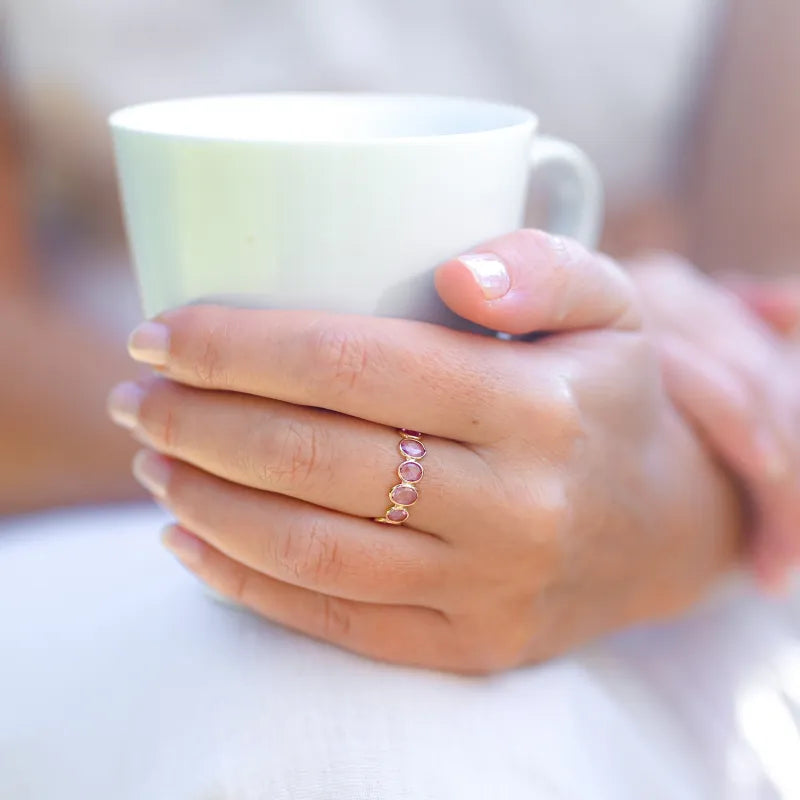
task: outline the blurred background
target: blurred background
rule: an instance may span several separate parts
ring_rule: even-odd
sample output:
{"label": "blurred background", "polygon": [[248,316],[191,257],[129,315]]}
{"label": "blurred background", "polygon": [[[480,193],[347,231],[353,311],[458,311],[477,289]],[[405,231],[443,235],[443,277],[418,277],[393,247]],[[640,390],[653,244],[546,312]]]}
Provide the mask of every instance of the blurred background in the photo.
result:
{"label": "blurred background", "polygon": [[106,117],[115,107],[182,95],[307,89],[440,93],[482,97],[524,105],[539,113],[544,130],[575,141],[597,162],[608,189],[609,209],[603,247],[622,258],[650,248],[668,248],[685,254],[704,268],[776,273],[794,270],[800,227],[800,162],[796,144],[800,139],[800,5],[794,0],[497,0],[337,0],[195,0],[7,0],[0,11],[0,311],[0,515],[67,504],[106,502],[139,496],[128,474],[131,443],[105,420],[104,405],[107,388],[130,372],[123,343],[139,312],[121,224]]}

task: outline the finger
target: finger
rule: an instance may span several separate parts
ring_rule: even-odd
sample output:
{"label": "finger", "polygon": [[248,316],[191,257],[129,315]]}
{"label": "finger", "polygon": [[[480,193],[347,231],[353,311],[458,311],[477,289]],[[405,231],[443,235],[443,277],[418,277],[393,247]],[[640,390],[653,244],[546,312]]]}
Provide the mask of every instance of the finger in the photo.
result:
{"label": "finger", "polygon": [[253,569],[282,581],[330,595],[362,601],[426,605],[426,601],[441,600],[446,582],[446,565],[452,549],[438,539],[406,529],[353,518],[278,495],[272,495],[223,481],[187,465],[144,449],[134,460],[134,475],[187,527],[225,555]]}
{"label": "finger", "polygon": [[725,365],[681,338],[673,336],[662,336],[658,342],[666,388],[671,398],[684,414],[694,421],[709,440],[713,448],[741,474],[760,485],[784,480],[790,474],[790,460],[783,446],[780,435],[768,425],[769,415],[762,415],[758,400],[749,393],[746,383]]}
{"label": "finger", "polygon": [[383,516],[390,503],[389,493],[402,482],[413,484],[418,499],[411,505],[409,526],[450,539],[474,519],[474,505],[492,474],[476,452],[448,440],[424,437],[424,455],[415,463],[400,452],[401,436],[398,431],[343,415],[242,394],[203,391],[160,379],[136,383],[124,383],[114,389],[109,401],[112,417],[133,430],[138,440],[159,451],[234,483],[296,498],[357,517],[372,519]]}
{"label": "finger", "polygon": [[756,281],[740,277],[731,277],[724,280],[726,286],[735,294],[757,315],[780,335],[790,337],[800,333],[800,280],[794,279]]}
{"label": "finger", "polygon": [[790,569],[800,562],[800,495],[790,456],[785,451],[780,433],[770,429],[766,423],[770,415],[764,414],[761,402],[748,391],[746,384],[730,369],[677,337],[661,340],[661,350],[666,386],[671,398],[700,429],[712,448],[747,485],[756,514],[751,539],[751,563],[756,579],[765,590],[780,592]]}
{"label": "finger", "polygon": [[756,384],[761,380],[765,365],[775,361],[775,347],[768,328],[750,314],[736,296],[678,257],[663,255],[639,262],[631,268],[649,319],[657,323],[660,328],[672,331],[686,340],[701,343],[704,351],[729,364]]}
{"label": "finger", "polygon": [[157,321],[144,323],[131,335],[130,346],[132,357],[158,366],[162,374],[187,385],[252,394],[296,404],[328,409],[391,427],[404,427],[459,441],[482,443],[492,441],[510,428],[509,400],[519,395],[521,366],[518,354],[504,342],[411,321],[297,312],[236,309],[218,306],[186,306],[163,315]]}
{"label": "finger", "polygon": [[446,669],[459,669],[457,649],[450,645],[454,638],[448,618],[440,612],[424,608],[361,603],[313,591],[276,580],[232,559],[179,526],[172,526],[164,532],[164,543],[189,570],[215,591],[279,624],[372,658],[398,663]]}
{"label": "finger", "polygon": [[640,326],[640,316],[633,286],[624,271],[609,258],[589,251],[572,241],[527,228],[483,244],[472,252],[449,261],[439,268],[436,275],[436,287],[443,301],[458,315],[490,329],[518,335],[536,332],[604,328],[634,329]]}
{"label": "finger", "polygon": [[[633,273],[649,316],[662,328],[672,331],[686,341],[695,342],[697,347],[738,377],[753,400],[752,405],[769,423],[769,428],[780,440],[780,450],[790,459],[794,453],[797,439],[796,402],[797,393],[795,379],[786,368],[787,355],[782,344],[764,324],[750,313],[735,296],[678,258],[659,255],[639,264]],[[753,428],[762,435],[763,426]]]}

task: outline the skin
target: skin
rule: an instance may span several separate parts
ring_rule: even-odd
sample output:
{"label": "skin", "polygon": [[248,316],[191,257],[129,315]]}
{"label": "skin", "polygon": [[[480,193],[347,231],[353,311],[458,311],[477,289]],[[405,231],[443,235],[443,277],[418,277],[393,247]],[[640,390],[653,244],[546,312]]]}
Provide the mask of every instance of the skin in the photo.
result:
{"label": "skin", "polygon": [[[274,386],[214,385],[219,374],[213,332],[239,331],[239,322],[219,320],[219,308],[175,312],[170,326],[189,314],[196,348],[175,353],[196,359],[161,371],[176,382],[147,382],[137,394],[141,414],[126,412],[139,438],[167,455],[140,457],[138,476],[173,508],[186,529],[173,528],[166,541],[204,580],[279,621],[377,657],[465,671],[488,671],[547,657],[608,630],[685,609],[737,559],[742,525],[741,500],[752,503],[761,531],[787,531],[796,488],[775,485],[774,472],[758,443],[766,416],[785,461],[793,459],[784,389],[760,390],[790,363],[777,357],[743,363],[706,350],[705,330],[663,322],[668,331],[653,335],[654,321],[672,319],[643,283],[635,294],[610,262],[585,254],[568,258],[584,282],[563,296],[563,269],[541,282],[542,259],[529,252],[531,233],[507,255],[515,304],[483,304],[462,265],[446,265],[440,273],[440,292],[462,315],[508,331],[560,330],[537,344],[467,341],[450,332],[425,330],[421,346],[444,371],[424,379],[398,412],[379,416],[391,374],[359,408],[327,408],[330,398],[302,395],[322,375],[359,382],[367,375],[366,342],[378,341],[382,355],[401,353],[412,377],[416,359],[403,349],[421,330],[412,324],[374,321],[352,341],[335,319],[281,318],[296,339],[312,334],[345,360],[315,362],[289,386],[276,398]],[[792,30],[790,4],[772,0],[759,6],[761,46],[753,49],[735,31],[753,29],[744,3],[735,2],[706,113],[697,127],[692,180],[639,204],[645,215],[613,210],[608,247],[619,253],[657,244],[685,247],[703,267],[787,266],[796,249],[798,198],[788,177],[800,121],[787,97],[800,71],[752,60],[767,38]],[[123,496],[130,491],[124,468],[128,446],[99,423],[98,406],[109,375],[120,374],[113,344],[54,304],[35,278],[20,204],[11,203],[12,237],[0,237],[0,277],[15,293],[1,313],[27,347],[0,343],[3,373],[16,375],[12,390],[1,394],[0,435],[5,443],[0,502],[4,510]],[[425,491],[407,530],[376,530],[368,518],[385,510],[379,502],[396,465],[396,424],[418,425],[431,432]],[[313,484],[313,466],[296,431],[321,430],[299,414],[324,414],[325,430],[349,424],[337,455],[370,430],[357,454],[376,453],[367,474],[337,485],[336,497],[307,496],[291,482],[297,477]],[[744,78],[769,114],[748,114],[746,135],[736,136],[729,119]],[[440,427],[408,418],[409,403],[425,403],[432,407],[468,398],[478,409],[459,418],[450,404]],[[19,158],[12,136],[4,137],[0,153],[15,188],[4,197],[22,197]],[[223,427],[244,411],[227,403],[257,403],[265,424],[232,431]],[[440,521],[456,476],[475,490],[455,504],[464,519]],[[752,153],[767,152],[783,167],[754,183]],[[409,532],[416,549],[400,552],[395,582],[379,571]],[[274,329],[262,320],[235,343],[243,353]],[[205,421],[187,446],[179,438],[187,409]],[[736,448],[717,421],[719,412],[739,420]],[[51,401],[54,374],[82,390]],[[755,321],[746,315],[724,319],[732,339]],[[163,426],[147,429],[148,403],[161,412]],[[333,518],[370,534],[349,540]],[[382,596],[406,582],[410,590],[392,602]],[[695,391],[707,376],[724,370],[726,378]],[[373,585],[341,588],[341,583],[372,576]],[[749,417],[734,403],[742,395],[750,405]],[[297,515],[309,507],[326,521]],[[292,537],[275,520],[294,524]],[[436,485],[437,466],[449,480]],[[588,301],[585,281],[598,290]],[[671,391],[684,416],[667,400]],[[741,392],[720,391],[736,382]]]}
{"label": "skin", "polygon": [[[653,187],[651,194],[622,205],[611,198],[603,249],[618,256],[632,256],[646,247],[678,250],[703,269],[791,272],[800,237],[800,199],[794,166],[800,123],[800,68],[794,68],[800,55],[792,38],[797,26],[797,4],[792,0],[769,0],[756,4],[743,0],[727,0],[728,13],[695,114],[685,136],[685,156],[673,182]],[[124,358],[122,345],[50,294],[38,271],[38,260],[30,233],[25,175],[24,129],[15,114],[13,98],[0,78],[0,316],[15,335],[0,338],[0,367],[15,380],[0,393],[0,515],[64,504],[123,499],[139,494],[127,473],[132,446],[106,423],[100,412],[109,384],[132,373]],[[58,391],[58,402],[52,401],[54,386],[80,387],[80,391]],[[774,163],[779,169],[762,168]]]}
{"label": "skin", "polygon": [[[753,514],[748,544],[750,565],[764,589],[782,591],[792,568],[800,564],[800,383],[796,366],[800,352],[793,334],[800,316],[800,285],[796,280],[770,286],[738,283],[732,291],[727,291],[678,258],[659,255],[634,266],[633,275],[660,354],[665,381],[671,397],[745,486]],[[760,318],[754,315],[743,299],[762,311]]]}
{"label": "skin", "polygon": [[[491,302],[458,258],[438,271],[439,292],[457,314],[517,334],[546,330],[556,333],[535,344],[472,336],[409,321],[195,306],[171,311],[133,336],[133,356],[157,365],[161,377],[114,392],[111,412],[149,446],[137,461],[137,475],[175,515],[181,527],[170,529],[165,540],[186,566],[214,589],[278,622],[375,658],[461,672],[494,671],[548,658],[600,634],[638,621],[670,616],[690,606],[738,556],[741,509],[728,481],[669,400],[659,378],[658,353],[645,333],[635,286],[613,261],[537,231],[521,231],[480,248],[506,263],[509,289]],[[426,474],[409,522],[401,528],[377,525],[398,461],[399,424],[427,432]]]}
{"label": "skin", "polygon": [[116,341],[105,332],[101,336],[95,327],[51,295],[36,271],[36,260],[27,214],[25,177],[21,155],[23,137],[11,112],[10,99],[0,83],[0,318],[10,335],[0,336],[0,374],[14,378],[4,382],[0,397],[0,514],[73,503],[127,499],[141,495],[128,475],[133,449],[128,439],[103,421],[103,408],[109,382],[127,376],[136,377],[137,371],[124,356],[124,341]]}

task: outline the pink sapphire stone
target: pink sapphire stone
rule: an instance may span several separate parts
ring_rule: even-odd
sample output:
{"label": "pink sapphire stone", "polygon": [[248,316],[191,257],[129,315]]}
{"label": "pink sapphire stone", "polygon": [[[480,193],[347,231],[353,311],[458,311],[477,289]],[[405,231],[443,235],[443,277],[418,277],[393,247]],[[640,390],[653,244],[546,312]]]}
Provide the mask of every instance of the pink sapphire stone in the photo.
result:
{"label": "pink sapphire stone", "polygon": [[390,499],[396,504],[402,506],[411,506],[418,500],[418,492],[414,487],[401,484],[393,488],[390,494]]}
{"label": "pink sapphire stone", "polygon": [[424,457],[426,453],[426,449],[422,443],[412,439],[403,439],[400,444],[400,449],[403,454],[409,458],[420,459]]}
{"label": "pink sapphire stone", "polygon": [[404,508],[392,508],[386,513],[385,518],[390,521],[396,523],[401,523],[406,521],[409,516],[409,512]]}
{"label": "pink sapphire stone", "polygon": [[401,432],[411,437],[418,438],[422,437],[423,434],[421,432],[412,430],[411,429],[401,428]]}
{"label": "pink sapphire stone", "polygon": [[423,472],[422,466],[414,461],[406,461],[399,467],[398,472],[400,478],[409,483],[416,483],[422,478]]}

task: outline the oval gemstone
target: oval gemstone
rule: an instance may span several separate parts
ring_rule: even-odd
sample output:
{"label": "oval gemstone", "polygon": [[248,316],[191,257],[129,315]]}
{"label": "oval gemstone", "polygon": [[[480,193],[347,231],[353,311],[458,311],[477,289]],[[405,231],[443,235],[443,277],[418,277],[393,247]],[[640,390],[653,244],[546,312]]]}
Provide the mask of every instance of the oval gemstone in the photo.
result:
{"label": "oval gemstone", "polygon": [[421,432],[408,429],[402,427],[401,432],[411,437],[419,438],[423,435]]}
{"label": "oval gemstone", "polygon": [[400,478],[409,483],[416,483],[422,478],[423,472],[422,466],[414,461],[406,461],[399,467],[398,472]]}
{"label": "oval gemstone", "polygon": [[393,488],[390,494],[390,499],[399,506],[412,506],[418,499],[418,492],[414,487],[401,484]]}
{"label": "oval gemstone", "polygon": [[409,512],[404,508],[392,508],[385,515],[386,519],[392,522],[399,523],[406,521],[409,516]]}
{"label": "oval gemstone", "polygon": [[415,459],[420,459],[426,455],[426,449],[422,443],[413,439],[403,439],[400,444],[400,450],[407,457]]}

